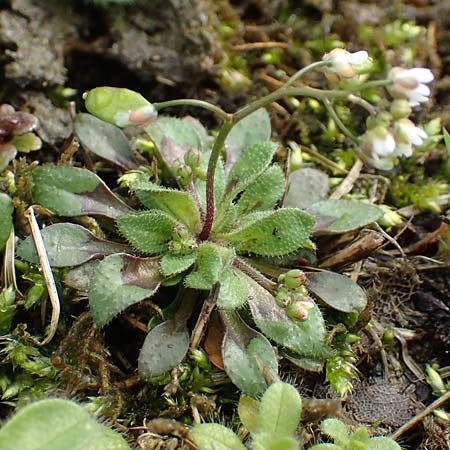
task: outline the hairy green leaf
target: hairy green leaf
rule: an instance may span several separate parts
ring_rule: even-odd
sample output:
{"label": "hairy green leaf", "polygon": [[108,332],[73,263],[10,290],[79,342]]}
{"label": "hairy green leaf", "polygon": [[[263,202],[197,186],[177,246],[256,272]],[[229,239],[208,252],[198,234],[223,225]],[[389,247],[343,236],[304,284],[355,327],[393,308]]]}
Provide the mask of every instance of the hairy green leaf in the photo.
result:
{"label": "hairy green leaf", "polygon": [[32,173],[32,179],[33,185],[32,190],[33,200],[56,214],[63,216],[98,215],[114,219],[130,212],[131,208],[114,195],[102,180],[95,174],[87,169],[59,166],[42,166],[34,169]]}
{"label": "hairy green leaf", "polygon": [[12,215],[14,210],[11,198],[6,194],[0,192],[0,252],[2,251],[8,239],[10,234],[13,227],[13,220]]}
{"label": "hairy green leaf", "polygon": [[196,253],[189,254],[185,255],[175,255],[168,253],[161,258],[160,268],[163,275],[167,277],[179,274],[190,268],[194,263],[196,259]]}
{"label": "hairy green leaf", "polygon": [[11,327],[14,316],[17,308],[15,291],[13,286],[3,288],[0,292],[0,336],[3,336],[11,332]]}
{"label": "hairy green leaf", "polygon": [[283,170],[277,165],[273,165],[267,169],[254,181],[246,188],[238,200],[237,205],[240,214],[244,214],[255,211],[263,211],[271,208],[279,201],[283,194],[285,187],[285,180]]}
{"label": "hairy green leaf", "polygon": [[17,412],[0,430],[0,449],[5,450],[51,450],[74,449],[95,450],[131,450],[124,439],[116,432],[96,422],[85,409],[73,402],[60,399],[47,399],[30,404]]}
{"label": "hairy green leaf", "polygon": [[89,286],[88,294],[91,312],[97,327],[103,327],[117,315],[122,312],[128,307],[154,294],[158,288],[161,281],[159,270],[159,260],[147,258],[140,258],[125,254],[115,254],[107,257],[97,265]]}
{"label": "hairy green leaf", "polygon": [[274,435],[269,432],[261,432],[254,435],[253,439],[252,448],[255,450],[300,450],[300,443],[291,437],[285,436],[280,436]]}
{"label": "hairy green leaf", "polygon": [[370,439],[370,440],[366,445],[366,450],[401,450],[401,447],[396,442],[389,438],[385,437],[374,437]]}
{"label": "hairy green leaf", "polygon": [[271,385],[264,394],[260,403],[258,425],[258,429],[276,436],[291,436],[296,430],[300,421],[301,413],[301,399],[297,390],[292,386],[287,383],[277,382]]}
{"label": "hairy green leaf", "polygon": [[225,235],[222,238],[227,241],[233,243],[238,253],[252,253],[264,256],[281,256],[294,252],[300,248],[305,247],[311,248],[312,244],[309,239],[314,223],[313,217],[306,213],[300,210],[283,208],[269,213],[254,213],[246,217],[246,222],[243,221],[242,227],[236,231]]}
{"label": "hairy green leaf", "polygon": [[254,321],[260,330],[268,337],[279,344],[295,352],[300,356],[311,357],[318,360],[324,358],[328,352],[325,342],[326,336],[325,322],[320,311],[316,306],[309,311],[309,315],[306,321],[292,321],[281,308],[276,305],[274,297],[251,278],[247,277],[247,284],[249,288],[249,294],[248,301]]}
{"label": "hairy green leaf", "polygon": [[200,450],[246,450],[246,448],[239,439],[235,433],[223,425],[211,423],[207,424],[196,425],[189,433],[190,438]]}
{"label": "hairy green leaf", "polygon": [[252,329],[241,320],[237,313],[220,311],[220,314],[224,323],[226,331],[222,344],[222,355],[224,367],[226,372],[232,381],[244,394],[256,397],[260,395],[266,390],[268,385],[266,381],[265,374],[272,378],[277,376],[278,370],[277,357],[269,341],[261,334]]}
{"label": "hairy green leaf", "polygon": [[125,135],[118,127],[97,118],[91,114],[83,113],[78,113],[74,120],[74,132],[84,148],[101,157],[114,163],[122,169],[127,170],[132,169],[137,167],[137,163],[133,155],[128,141]]}
{"label": "hairy green leaf", "polygon": [[135,213],[124,216],[117,219],[117,226],[121,234],[139,251],[143,253],[153,255],[166,253],[168,249],[167,245],[172,237],[173,230],[177,223],[170,215],[161,211],[153,210]]}
{"label": "hairy green leaf", "polygon": [[215,283],[219,281],[219,276],[225,268],[231,261],[231,257],[232,255],[229,250],[207,242],[199,245],[197,252],[197,257],[193,271],[185,277],[185,286],[193,289],[210,290]]}
{"label": "hairy green leaf", "polygon": [[269,165],[278,146],[279,145],[270,141],[263,142],[251,145],[245,148],[239,158],[230,170],[227,183],[227,192],[232,199],[250,185]]}
{"label": "hairy green leaf", "polygon": [[321,217],[330,219],[326,225],[316,229],[315,232],[326,234],[336,234],[351,231],[367,225],[383,217],[384,211],[380,208],[374,205],[369,204],[352,200],[327,200],[314,204],[311,208],[311,213],[318,218],[318,222]]}
{"label": "hairy green leaf", "polygon": [[349,439],[349,433],[347,427],[341,420],[330,418],[331,419],[326,419],[321,423],[320,428],[323,433],[333,438],[336,444],[343,447],[347,446]]}
{"label": "hairy green leaf", "polygon": [[364,290],[349,278],[340,274],[324,271],[326,272],[314,272],[308,273],[306,287],[319,299],[328,306],[334,309],[345,313],[362,312],[365,308],[367,304],[367,298]]}
{"label": "hairy green leaf", "polygon": [[139,182],[132,185],[132,189],[136,192],[139,199],[147,208],[157,208],[168,213],[176,219],[184,223],[192,232],[197,233],[200,231],[201,225],[200,213],[196,202],[189,192],[172,189],[162,187],[149,182]]}
{"label": "hairy green leaf", "polygon": [[[79,225],[68,223],[59,223],[43,228],[41,232],[50,263],[52,267],[67,267],[79,265],[94,258],[127,251],[129,247],[124,245],[98,238],[86,229]],[[17,249],[17,255],[22,258],[30,262],[37,264],[39,261],[32,236],[28,236],[25,240],[20,243]]]}
{"label": "hairy green leaf", "polygon": [[238,412],[239,418],[242,423],[247,430],[251,433],[256,433],[258,430],[258,418],[259,408],[260,402],[252,397],[246,396],[242,396],[239,401],[238,406]]}
{"label": "hairy green leaf", "polygon": [[219,279],[220,283],[220,288],[217,300],[217,306],[225,310],[233,310],[238,308],[244,304],[247,300],[248,292],[247,286],[245,280],[240,271],[231,267],[224,270]]}

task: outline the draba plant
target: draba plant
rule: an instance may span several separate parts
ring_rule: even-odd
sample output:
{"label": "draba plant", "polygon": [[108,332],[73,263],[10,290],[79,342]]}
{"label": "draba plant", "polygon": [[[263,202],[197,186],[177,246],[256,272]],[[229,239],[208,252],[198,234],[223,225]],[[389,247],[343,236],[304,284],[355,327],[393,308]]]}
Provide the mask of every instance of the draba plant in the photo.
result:
{"label": "draba plant", "polygon": [[[270,382],[277,379],[278,357],[270,342],[278,344],[281,354],[299,366],[318,371],[327,359],[339,356],[329,343],[322,307],[354,316],[366,307],[366,299],[363,291],[348,278],[329,271],[301,271],[300,261],[314,262],[315,245],[311,238],[320,234],[338,234],[363,227],[381,218],[384,212],[376,206],[356,201],[327,199],[325,193],[309,203],[299,170],[286,179],[286,172],[273,159],[280,145],[271,140],[270,120],[264,106],[283,97],[309,96],[323,102],[333,119],[365,161],[379,168],[389,168],[426,138],[425,133],[408,119],[412,106],[426,101],[432,76],[428,69],[392,69],[386,80],[366,81],[371,62],[366,52],[350,53],[342,49],[335,49],[318,62],[302,69],[289,79],[282,88],[229,114],[216,106],[201,100],[183,99],[152,104],[138,93],[124,88],[99,87],[85,94],[85,105],[90,114],[80,113],[75,118],[75,133],[83,147],[112,162],[125,171],[119,182],[131,192],[130,202],[116,196],[96,174],[86,169],[58,166],[40,166],[32,171],[33,201],[59,216],[99,216],[114,221],[117,232],[128,244],[104,240],[80,225],[69,223],[57,223],[43,228],[42,235],[52,267],[74,267],[66,277],[66,284],[87,291],[94,321],[100,329],[131,305],[154,296],[163,286],[179,286],[178,294],[152,321],[138,360],[139,372],[147,379],[159,377],[181,363],[190,349],[193,353],[201,342],[211,319],[220,341],[221,354],[219,362],[234,383],[247,395],[261,396]],[[332,103],[346,99],[362,104],[369,111],[368,130],[357,138],[340,120]],[[194,119],[157,116],[162,109],[183,105],[206,108],[224,122],[214,138]],[[135,127],[150,138],[138,140],[140,148],[155,155],[151,166],[139,166],[122,131],[123,127]],[[298,79],[311,69],[323,68],[331,83],[339,83],[335,89],[325,90],[296,85]],[[387,110],[378,110],[356,93],[385,87],[394,98]],[[342,371],[342,364],[327,364],[327,378],[342,393],[352,385],[341,378],[356,375],[350,360],[350,370]],[[17,253],[27,261],[38,262],[33,242],[30,237],[21,243]],[[320,172],[308,182],[322,192]],[[287,180],[291,186],[287,197],[285,191]],[[131,208],[138,202],[143,206],[138,210]]]}

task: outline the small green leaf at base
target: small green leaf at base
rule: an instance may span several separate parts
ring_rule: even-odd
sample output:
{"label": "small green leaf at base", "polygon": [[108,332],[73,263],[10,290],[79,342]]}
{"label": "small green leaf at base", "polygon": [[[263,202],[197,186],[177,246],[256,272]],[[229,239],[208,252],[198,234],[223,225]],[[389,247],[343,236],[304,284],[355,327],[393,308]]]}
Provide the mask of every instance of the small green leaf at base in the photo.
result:
{"label": "small green leaf at base", "polygon": [[217,301],[217,306],[225,310],[233,310],[240,307],[247,301],[248,291],[247,286],[241,272],[229,266],[221,275],[219,279],[220,283],[220,289]]}
{"label": "small green leaf at base", "polygon": [[330,199],[314,204],[311,208],[311,212],[317,217],[319,222],[320,217],[330,218],[331,222],[315,231],[324,234],[339,234],[357,229],[367,225],[383,217],[384,211],[380,208],[374,205],[352,200],[336,200]]}
{"label": "small green leaf at base", "polygon": [[285,436],[275,436],[270,433],[259,433],[254,436],[252,449],[257,450],[300,450],[300,443],[291,437]]}
{"label": "small green leaf at base", "polygon": [[199,450],[246,450],[246,448],[233,431],[219,424],[201,424],[194,427],[189,434],[190,439],[195,443]]}
{"label": "small green leaf at base", "polygon": [[168,320],[158,325],[149,332],[145,340],[138,359],[138,366],[139,372],[144,379],[148,379],[160,376],[180,364],[184,358],[188,350],[190,337],[185,323],[179,325],[173,320]]}
{"label": "small green leaf at base", "polygon": [[151,255],[158,254],[162,254],[167,252],[167,243],[171,240],[173,230],[177,223],[171,216],[161,211],[151,210],[127,215],[120,217],[117,221],[117,226],[121,234],[140,252]]}
{"label": "small green leaf at base", "polygon": [[96,450],[131,450],[124,439],[116,432],[98,423],[81,407],[71,401],[56,399],[39,401],[25,407],[15,414],[0,430],[0,449],[5,450],[52,450],[73,449]]}
{"label": "small green leaf at base", "polygon": [[301,413],[301,399],[297,390],[292,386],[287,383],[277,382],[270,386],[264,394],[260,403],[258,425],[258,429],[271,434],[271,435],[280,437],[284,436],[288,437],[292,435],[296,430],[300,421]]}
{"label": "small green leaf at base", "polygon": [[175,255],[168,253],[161,258],[160,268],[163,275],[167,277],[173,276],[183,272],[191,267],[194,263],[196,259],[196,254],[194,253],[186,255]]}

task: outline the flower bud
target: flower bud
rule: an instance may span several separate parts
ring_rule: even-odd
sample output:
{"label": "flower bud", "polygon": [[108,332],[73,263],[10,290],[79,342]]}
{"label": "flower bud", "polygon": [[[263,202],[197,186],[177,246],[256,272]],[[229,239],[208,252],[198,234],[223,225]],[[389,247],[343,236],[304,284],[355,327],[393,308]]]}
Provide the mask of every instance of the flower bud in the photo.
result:
{"label": "flower bud", "polygon": [[307,280],[306,276],[304,272],[298,269],[294,269],[285,273],[284,282],[285,286],[289,289],[296,289],[303,285]]}
{"label": "flower bud", "polygon": [[290,293],[286,290],[282,288],[277,293],[275,297],[276,302],[279,307],[284,308],[288,307],[292,302],[292,297]]}
{"label": "flower bud", "polygon": [[138,93],[128,89],[111,87],[99,87],[87,92],[83,96],[86,108],[90,113],[105,121],[120,127],[135,126],[144,126],[156,118],[157,112],[153,105]]}
{"label": "flower bud", "polygon": [[304,321],[308,319],[308,311],[314,307],[314,303],[308,299],[304,298],[304,299],[296,301],[290,304],[285,310],[286,313],[291,319],[299,321]]}
{"label": "flower bud", "polygon": [[185,164],[193,169],[197,167],[199,165],[201,156],[199,150],[194,148],[190,148],[184,155],[184,160]]}
{"label": "flower bud", "polygon": [[411,106],[410,106],[409,102],[403,99],[397,99],[393,101],[392,102],[390,108],[390,112],[394,120],[405,118],[409,116],[411,114],[412,110]]}

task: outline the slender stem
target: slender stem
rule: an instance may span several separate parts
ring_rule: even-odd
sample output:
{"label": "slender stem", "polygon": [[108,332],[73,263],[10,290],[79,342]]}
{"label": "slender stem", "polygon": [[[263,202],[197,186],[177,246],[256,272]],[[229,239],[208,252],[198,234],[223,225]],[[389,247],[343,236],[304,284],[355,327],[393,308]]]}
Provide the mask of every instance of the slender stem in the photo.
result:
{"label": "slender stem", "polygon": [[213,112],[219,116],[219,117],[225,121],[228,120],[228,115],[225,111],[218,107],[208,102],[202,100],[192,99],[177,99],[163,102],[155,103],[153,105],[157,111],[168,107],[179,106],[193,106],[202,108]]}
{"label": "slender stem", "polygon": [[357,138],[345,125],[339,117],[332,104],[329,100],[329,99],[326,98],[322,100],[325,107],[330,115],[344,135],[350,139],[355,143],[359,143]]}
{"label": "slender stem", "polygon": [[[354,92],[374,87],[385,86],[393,83],[389,80],[376,80],[356,86],[345,91],[331,90],[325,90],[308,87],[282,87],[275,91],[241,108],[233,115],[225,113],[222,109],[203,101],[186,99],[169,101],[155,104],[156,109],[160,109],[164,107],[180,105],[188,105],[199,106],[217,113],[224,121],[224,122],[214,143],[208,166],[206,186],[206,215],[202,230],[198,238],[203,241],[208,239],[213,225],[215,211],[214,210],[214,186],[215,172],[218,159],[225,143],[226,138],[234,125],[258,109],[278,100],[285,97],[290,97],[305,96],[315,98],[325,103],[328,102],[330,113],[345,135],[355,142],[358,142],[357,138],[350,132],[340,120],[331,105],[330,99],[346,98]],[[294,80],[298,78],[297,73]]]}
{"label": "slender stem", "polygon": [[325,66],[330,64],[329,61],[320,61],[313,63],[303,68],[298,71],[287,80],[284,84],[284,88],[291,86],[291,85],[305,74],[310,71],[315,69],[319,67]]}
{"label": "slender stem", "polygon": [[206,190],[206,215],[202,230],[199,236],[200,240],[207,240],[210,234],[214,219],[215,210],[214,199],[214,187],[215,173],[218,159],[225,144],[225,141],[235,122],[233,116],[227,116],[227,120],[223,124],[215,140],[210,157],[207,171]]}

